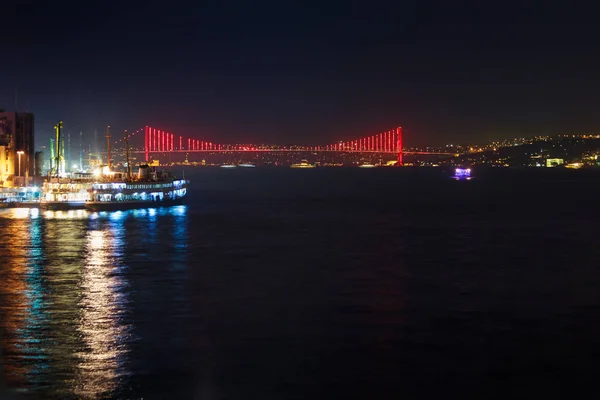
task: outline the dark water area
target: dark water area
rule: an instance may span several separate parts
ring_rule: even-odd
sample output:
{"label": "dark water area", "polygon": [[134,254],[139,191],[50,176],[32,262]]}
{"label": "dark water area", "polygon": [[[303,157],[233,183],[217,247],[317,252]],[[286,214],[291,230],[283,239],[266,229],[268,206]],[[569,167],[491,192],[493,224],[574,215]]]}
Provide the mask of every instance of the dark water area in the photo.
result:
{"label": "dark water area", "polygon": [[8,398],[8,392],[35,399],[306,399],[311,398],[378,399],[455,397],[500,398],[518,395],[570,395],[584,388],[595,391],[600,345],[600,248],[598,244],[600,172],[543,169],[532,171],[495,170],[479,171],[473,181],[453,181],[441,170],[412,169],[198,169],[185,172],[192,183],[186,206],[96,214],[85,211],[51,212],[23,209],[0,210],[0,398]]}

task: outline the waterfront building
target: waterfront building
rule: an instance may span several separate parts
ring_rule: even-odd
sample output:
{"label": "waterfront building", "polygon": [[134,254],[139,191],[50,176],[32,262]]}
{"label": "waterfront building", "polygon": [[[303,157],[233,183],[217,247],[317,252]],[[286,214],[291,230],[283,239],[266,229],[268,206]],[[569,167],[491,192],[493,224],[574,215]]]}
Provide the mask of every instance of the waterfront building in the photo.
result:
{"label": "waterfront building", "polygon": [[17,186],[26,184],[26,178],[33,176],[34,172],[35,153],[34,152],[34,117],[32,113],[9,112],[0,111],[0,178],[1,186],[6,187]]}
{"label": "waterfront building", "polygon": [[14,153],[10,151],[6,137],[0,133],[0,187],[12,187],[14,182],[14,162],[13,157]]}

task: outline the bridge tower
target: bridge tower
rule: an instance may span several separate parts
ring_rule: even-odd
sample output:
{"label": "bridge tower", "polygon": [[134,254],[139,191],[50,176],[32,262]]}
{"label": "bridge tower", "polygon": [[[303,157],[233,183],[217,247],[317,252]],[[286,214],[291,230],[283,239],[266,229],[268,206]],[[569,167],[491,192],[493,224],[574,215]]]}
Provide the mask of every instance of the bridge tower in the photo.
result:
{"label": "bridge tower", "polygon": [[144,147],[145,151],[145,161],[148,162],[149,162],[149,152],[150,132],[150,128],[147,126],[145,126],[145,137],[144,135],[145,143]]}
{"label": "bridge tower", "polygon": [[398,166],[402,166],[403,164],[403,158],[402,139],[402,127],[398,127],[396,130],[397,136],[397,140],[398,160]]}

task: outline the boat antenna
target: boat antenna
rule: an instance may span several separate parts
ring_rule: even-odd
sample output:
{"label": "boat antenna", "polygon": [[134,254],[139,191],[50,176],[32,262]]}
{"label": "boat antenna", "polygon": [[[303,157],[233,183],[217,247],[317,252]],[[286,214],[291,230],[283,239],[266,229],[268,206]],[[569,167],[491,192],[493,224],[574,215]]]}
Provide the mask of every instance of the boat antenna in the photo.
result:
{"label": "boat antenna", "polygon": [[107,161],[109,172],[111,169],[111,154],[110,141],[111,137],[110,132],[110,126],[107,126],[106,132],[107,146]]}
{"label": "boat antenna", "polygon": [[83,133],[84,132],[80,131],[79,138],[79,167],[80,171],[83,171],[83,152],[82,141]]}
{"label": "boat antenna", "polygon": [[127,171],[127,179],[130,180],[131,178],[131,171],[129,151],[130,151],[128,143],[127,129],[124,132],[124,139],[126,147],[126,151]]}
{"label": "boat antenna", "polygon": [[61,154],[61,132],[63,125],[63,123],[64,122],[60,121],[54,126],[55,130],[56,139],[55,143],[56,149],[55,161],[56,175],[59,176],[61,171],[60,172],[61,168],[60,169],[62,159]]}

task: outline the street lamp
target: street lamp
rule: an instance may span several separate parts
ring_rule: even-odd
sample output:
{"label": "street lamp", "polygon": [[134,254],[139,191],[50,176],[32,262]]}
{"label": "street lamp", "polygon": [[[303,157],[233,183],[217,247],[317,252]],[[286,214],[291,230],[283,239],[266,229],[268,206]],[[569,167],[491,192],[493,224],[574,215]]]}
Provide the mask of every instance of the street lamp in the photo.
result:
{"label": "street lamp", "polygon": [[18,157],[18,173],[19,179],[21,176],[21,155],[24,154],[24,151],[17,151]]}

